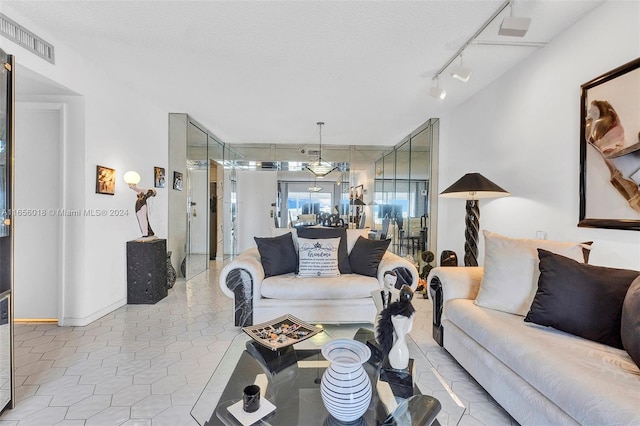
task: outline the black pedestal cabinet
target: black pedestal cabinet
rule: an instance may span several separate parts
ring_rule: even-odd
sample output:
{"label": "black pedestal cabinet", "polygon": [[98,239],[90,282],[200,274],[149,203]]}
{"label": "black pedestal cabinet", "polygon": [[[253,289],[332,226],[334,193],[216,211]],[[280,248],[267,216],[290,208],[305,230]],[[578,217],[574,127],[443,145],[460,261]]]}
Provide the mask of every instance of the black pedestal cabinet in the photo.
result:
{"label": "black pedestal cabinet", "polygon": [[166,297],[168,293],[167,286],[167,268],[166,239],[156,239],[156,240],[141,242],[137,241],[127,241],[127,304],[154,304]]}

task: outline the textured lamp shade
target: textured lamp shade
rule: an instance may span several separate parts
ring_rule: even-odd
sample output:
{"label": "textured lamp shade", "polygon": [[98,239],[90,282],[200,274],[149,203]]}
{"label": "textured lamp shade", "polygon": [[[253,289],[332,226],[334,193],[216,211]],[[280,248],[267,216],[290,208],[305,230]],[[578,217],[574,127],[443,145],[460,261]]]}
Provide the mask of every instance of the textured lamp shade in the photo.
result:
{"label": "textured lamp shade", "polygon": [[479,173],[468,173],[442,192],[440,195],[443,197],[454,198],[461,198],[471,200],[477,200],[483,198],[492,198],[508,196],[511,194]]}
{"label": "textured lamp shade", "polygon": [[502,188],[478,173],[468,173],[442,192],[439,196],[451,198],[459,198],[466,199],[465,234],[465,254],[464,258],[465,266],[477,266],[479,219],[480,214],[479,209],[479,198],[493,198],[511,195]]}
{"label": "textured lamp shade", "polygon": [[123,177],[125,182],[130,185],[136,185],[140,182],[141,178],[139,174],[137,172],[133,171],[129,171],[125,173]]}

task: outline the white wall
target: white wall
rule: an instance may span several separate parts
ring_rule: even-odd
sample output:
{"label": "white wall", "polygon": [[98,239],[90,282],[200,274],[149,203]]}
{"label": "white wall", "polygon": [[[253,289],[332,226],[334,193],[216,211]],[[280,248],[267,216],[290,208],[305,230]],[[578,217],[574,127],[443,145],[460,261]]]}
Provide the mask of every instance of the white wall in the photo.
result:
{"label": "white wall", "polygon": [[[634,231],[578,228],[579,204],[579,166],[580,85],[637,57],[640,52],[640,33],[638,22],[640,2],[609,1],[593,11],[547,46],[452,112],[441,117],[439,183],[439,193],[467,172],[477,171],[512,193],[511,197],[481,201],[481,228],[514,237],[535,238],[537,230],[545,231],[548,239],[576,241],[594,241],[590,264],[640,269],[640,232]],[[438,254],[445,249],[454,249],[462,261],[464,250],[464,200],[439,198],[438,209]],[[480,241],[479,260],[483,257],[483,240]]]}
{"label": "white wall", "polygon": [[[56,46],[56,64],[51,64],[8,40],[3,40],[1,47],[15,57],[17,64],[49,79],[78,94],[78,98],[65,103],[68,112],[63,131],[63,155],[59,165],[62,175],[62,207],[66,209],[82,209],[107,212],[107,216],[84,217],[80,220],[59,218],[62,231],[62,276],[60,325],[85,325],[116,308],[126,303],[126,241],[139,237],[139,230],[134,210],[135,195],[121,179],[126,170],[136,170],[142,175],[141,188],[153,187],[153,167],[167,165],[167,111],[142,98],[131,88],[122,86],[116,76],[107,75],[53,37],[5,5],[1,8],[3,13]],[[167,190],[160,189],[157,196],[151,201],[150,224],[160,238],[167,236]],[[95,177],[97,164],[116,169],[116,194],[112,196],[95,193]],[[16,181],[16,193],[30,189],[27,185]],[[113,211],[128,211],[128,216],[108,216]],[[35,238],[30,244],[39,244]]]}
{"label": "white wall", "polygon": [[238,170],[237,175],[237,222],[238,253],[255,246],[254,236],[270,237],[274,222],[271,212],[275,212],[275,207],[270,205],[276,202],[277,194],[277,174],[272,171],[246,171]]}
{"label": "white wall", "polygon": [[[14,156],[15,160],[14,181],[18,187],[30,189],[16,192],[14,198],[16,211],[26,213],[14,217],[14,317],[18,319],[32,318],[45,319],[58,319],[59,292],[61,281],[61,250],[62,246],[60,221],[56,214],[62,205],[61,177],[60,166],[62,154],[63,103],[31,103],[17,102],[15,113],[15,131],[16,139]],[[37,213],[33,215],[25,214],[28,212]]]}

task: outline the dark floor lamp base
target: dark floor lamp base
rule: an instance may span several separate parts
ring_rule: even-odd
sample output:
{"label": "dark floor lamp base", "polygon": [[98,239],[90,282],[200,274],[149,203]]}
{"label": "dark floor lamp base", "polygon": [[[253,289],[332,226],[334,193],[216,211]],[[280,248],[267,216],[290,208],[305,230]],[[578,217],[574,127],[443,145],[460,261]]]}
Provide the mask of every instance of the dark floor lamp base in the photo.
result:
{"label": "dark floor lamp base", "polygon": [[479,209],[479,200],[466,200],[465,233],[465,249],[464,262],[465,266],[478,266],[478,245],[479,223],[480,214]]}

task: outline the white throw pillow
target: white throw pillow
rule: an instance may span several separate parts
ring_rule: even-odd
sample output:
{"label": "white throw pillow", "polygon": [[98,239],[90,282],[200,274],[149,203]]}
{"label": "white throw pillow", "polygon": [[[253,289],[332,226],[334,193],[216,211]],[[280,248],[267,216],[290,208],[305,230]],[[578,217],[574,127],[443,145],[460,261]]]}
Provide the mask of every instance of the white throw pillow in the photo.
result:
{"label": "white throw pillow", "polygon": [[341,238],[317,239],[298,238],[299,256],[299,271],[298,276],[303,277],[332,277],[339,276],[340,272],[338,268],[338,248]]}
{"label": "white throw pillow", "polygon": [[349,254],[350,254],[358,239],[361,236],[367,240],[370,229],[368,228],[362,228],[360,229],[347,229],[347,250]]}
{"label": "white throw pillow", "polygon": [[583,244],[572,242],[563,242],[546,240],[516,239],[504,236],[484,230],[483,234],[485,239],[484,270],[480,288],[475,303],[480,306],[523,316],[527,314],[536,293],[539,274],[539,263],[537,248],[541,248],[583,263]]}

